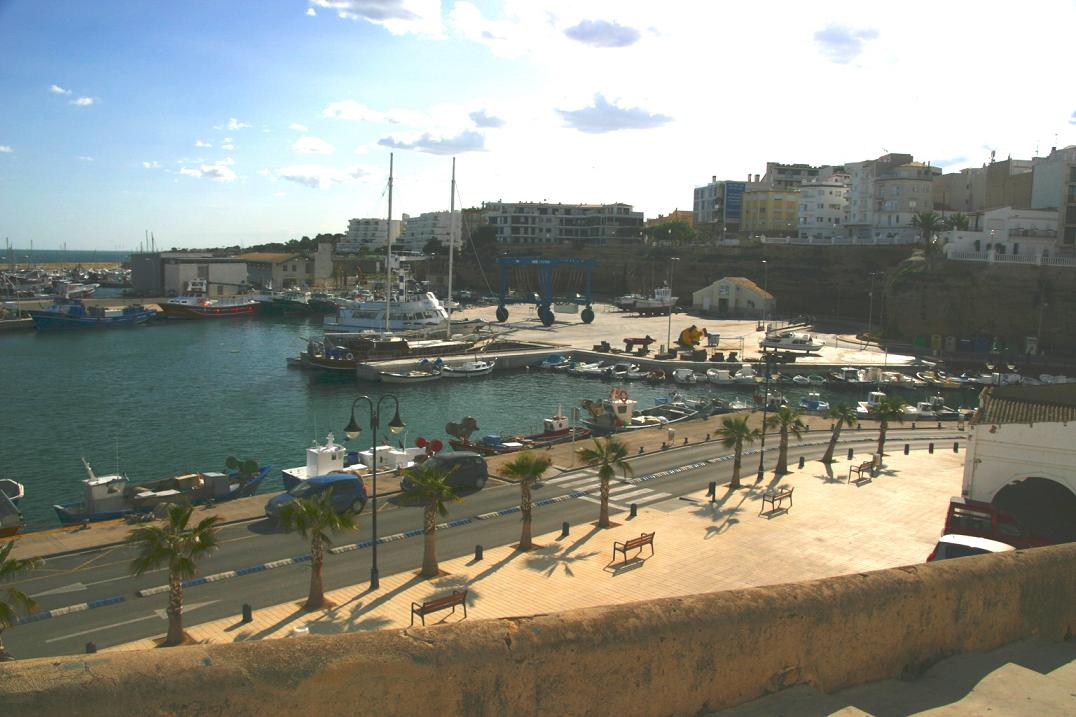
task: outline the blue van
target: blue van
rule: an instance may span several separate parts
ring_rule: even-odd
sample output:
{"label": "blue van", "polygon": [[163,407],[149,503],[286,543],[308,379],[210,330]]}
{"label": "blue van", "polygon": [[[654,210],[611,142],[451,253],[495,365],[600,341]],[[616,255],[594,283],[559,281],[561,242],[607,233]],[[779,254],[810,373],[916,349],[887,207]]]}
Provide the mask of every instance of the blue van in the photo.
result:
{"label": "blue van", "polygon": [[357,514],[361,512],[367,503],[368,497],[365,485],[361,478],[352,474],[326,474],[301,481],[286,492],[274,497],[267,502],[265,509],[266,516],[273,520],[283,506],[299,498],[312,498],[326,491],[331,491],[330,502],[337,512],[342,513],[349,510]]}

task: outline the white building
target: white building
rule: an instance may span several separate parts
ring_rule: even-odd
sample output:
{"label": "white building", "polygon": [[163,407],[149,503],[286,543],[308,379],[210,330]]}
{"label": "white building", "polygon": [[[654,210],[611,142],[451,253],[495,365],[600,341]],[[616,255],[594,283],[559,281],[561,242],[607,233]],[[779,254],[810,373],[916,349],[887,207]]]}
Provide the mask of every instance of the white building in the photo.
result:
{"label": "white building", "polygon": [[943,233],[938,237],[943,241],[945,255],[955,258],[961,258],[961,253],[1048,257],[1056,254],[1058,235],[1058,210],[1015,209],[1011,207],[1004,207],[983,212],[978,218],[982,231],[952,231]]}
{"label": "white building", "polygon": [[973,500],[991,503],[1040,535],[1076,541],[1076,383],[1034,386],[999,386],[985,389],[980,398],[980,406],[971,424],[964,470],[962,495]]}
{"label": "white building", "polygon": [[348,221],[347,242],[338,242],[336,246],[337,253],[354,253],[363,249],[378,248],[384,248],[387,234],[394,243],[406,226],[409,217],[405,214],[401,219],[393,219],[390,227],[388,219],[380,218],[354,218]]}
{"label": "white building", "polygon": [[843,167],[836,168],[828,167],[830,171],[801,185],[799,195],[799,238],[814,240],[829,240],[844,234],[843,225],[846,220],[847,210],[848,176]]}
{"label": "white building", "polygon": [[919,231],[910,224],[915,214],[933,211],[933,177],[941,175],[941,170],[924,163],[914,162],[911,154],[887,154],[877,159],[846,164],[849,175],[847,231],[858,242],[884,244],[913,243],[919,239]]}
{"label": "white building", "polygon": [[1059,150],[1053,147],[1048,157],[1036,159],[1033,169],[1031,207],[1037,209],[1057,209],[1059,212],[1057,225],[1058,239],[1057,247],[1060,252],[1071,256],[1076,253],[1076,144]]}
{"label": "white building", "polygon": [[635,211],[631,205],[620,203],[596,205],[584,204],[556,204],[541,202],[522,202],[518,203],[492,202],[483,204],[483,209],[489,218],[488,222],[497,228],[497,241],[501,243],[524,244],[556,244],[578,242],[601,245],[613,242],[643,242],[644,213]]}
{"label": "white building", "polygon": [[462,238],[459,230],[460,218],[460,213],[456,211],[455,216],[449,211],[425,212],[415,217],[409,217],[405,228],[398,240],[394,243],[394,247],[402,251],[422,252],[431,239],[435,239],[440,242],[441,246],[447,249],[453,236],[455,237],[455,248],[457,252],[462,246]]}
{"label": "white building", "polygon": [[776,306],[775,300],[772,294],[745,277],[725,277],[692,293],[692,306],[704,314],[735,318],[760,318],[774,313]]}

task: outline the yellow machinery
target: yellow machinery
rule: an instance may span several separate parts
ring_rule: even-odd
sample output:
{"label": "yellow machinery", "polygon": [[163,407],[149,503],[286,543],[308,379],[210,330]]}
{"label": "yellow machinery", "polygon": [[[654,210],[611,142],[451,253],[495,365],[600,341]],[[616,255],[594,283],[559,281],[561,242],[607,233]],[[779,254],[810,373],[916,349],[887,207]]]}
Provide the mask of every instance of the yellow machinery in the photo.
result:
{"label": "yellow machinery", "polygon": [[700,329],[695,325],[692,325],[680,332],[677,343],[684,348],[691,348],[699,344],[702,338],[707,335],[706,328]]}

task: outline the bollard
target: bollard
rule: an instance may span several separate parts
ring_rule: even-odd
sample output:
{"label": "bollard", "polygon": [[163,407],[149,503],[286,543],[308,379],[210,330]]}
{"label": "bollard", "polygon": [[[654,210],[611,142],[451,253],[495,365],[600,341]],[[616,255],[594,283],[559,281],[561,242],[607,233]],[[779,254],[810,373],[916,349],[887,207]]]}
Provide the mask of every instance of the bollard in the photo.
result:
{"label": "bollard", "polygon": [[806,425],[804,429],[804,432],[809,432],[811,429],[810,425]]}
{"label": "bollard", "polygon": [[715,480],[708,483],[707,493],[707,497],[710,497],[712,500],[716,495],[716,488],[717,484]]}
{"label": "bollard", "polygon": [[637,515],[637,504],[632,502],[629,506],[629,518],[635,518]]}
{"label": "bollard", "polygon": [[953,452],[958,454],[959,450],[959,443],[954,441],[953,446]]}
{"label": "bollard", "polygon": [[937,429],[942,429],[942,423],[939,421],[937,424]]}
{"label": "bollard", "polygon": [[479,561],[483,560],[483,545],[475,545],[474,560]]}
{"label": "bollard", "polygon": [[85,646],[85,650],[86,654],[92,654],[97,653],[97,645],[93,642],[87,642]]}
{"label": "bollard", "polygon": [[569,522],[565,520],[562,524],[562,529],[561,538],[569,536]]}
{"label": "bollard", "polygon": [[835,430],[835,424],[833,423],[832,422],[829,430],[832,432]]}
{"label": "bollard", "polygon": [[799,459],[798,466],[800,469],[804,468],[805,462],[805,457],[800,455]]}
{"label": "bollard", "polygon": [[856,430],[858,431],[862,428],[861,424],[857,422],[856,426]]}
{"label": "bollard", "polygon": [[910,444],[906,443],[904,446],[904,455],[909,455],[910,448]]}
{"label": "bollard", "polygon": [[911,426],[911,427],[914,431],[916,428],[916,424],[914,421]]}
{"label": "bollard", "polygon": [[705,441],[710,441],[711,439],[711,434],[709,433],[707,433],[705,439]]}
{"label": "bollard", "polygon": [[931,442],[928,445],[928,453],[933,454],[934,452],[934,444],[935,443]]}
{"label": "bollard", "polygon": [[854,454],[854,450],[853,448],[849,448],[847,454],[848,461],[852,459]]}
{"label": "bollard", "polygon": [[252,622],[253,618],[252,613],[252,605],[244,603],[242,606],[242,623],[248,623]]}
{"label": "bollard", "polygon": [[639,447],[639,451],[638,452],[640,455],[644,453],[644,447],[640,445]]}
{"label": "bollard", "polygon": [[688,445],[688,438],[686,437],[684,437],[683,441],[683,445]]}

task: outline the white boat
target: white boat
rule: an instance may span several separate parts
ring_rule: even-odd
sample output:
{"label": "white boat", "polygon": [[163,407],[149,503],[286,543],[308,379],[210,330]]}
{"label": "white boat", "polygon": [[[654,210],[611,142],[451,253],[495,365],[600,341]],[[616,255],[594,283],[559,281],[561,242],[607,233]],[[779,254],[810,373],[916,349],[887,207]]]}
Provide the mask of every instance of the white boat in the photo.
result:
{"label": "white boat", "polygon": [[450,365],[446,364],[441,367],[441,375],[447,378],[468,378],[484,376],[492,373],[496,361],[488,361],[477,359],[460,364]]}
{"label": "white boat", "polygon": [[600,370],[601,362],[594,362],[590,363],[580,362],[572,362],[567,369],[567,374],[574,376],[583,376],[585,372],[591,372],[595,370]]}
{"label": "white boat", "polygon": [[398,288],[390,302],[388,323],[386,327],[386,302],[382,300],[356,301],[344,301],[335,317],[325,317],[323,324],[325,332],[392,331],[393,332],[444,327],[448,318],[448,313],[433,292],[422,292],[414,285],[406,285]]}
{"label": "white boat", "polygon": [[873,391],[869,393],[866,401],[857,402],[856,413],[858,417],[869,417],[873,411],[887,396],[884,392],[878,391]]}
{"label": "white boat", "polygon": [[710,383],[720,385],[726,385],[735,383],[735,379],[729,370],[725,369],[711,368],[706,371],[706,380]]}
{"label": "white boat", "polygon": [[675,382],[679,384],[694,384],[699,380],[693,370],[688,368],[677,368],[672,371],[672,377]]}
{"label": "white boat", "polygon": [[379,372],[379,377],[382,383],[397,384],[401,384],[422,383],[442,379],[441,365],[429,364],[427,366],[414,369],[404,372],[389,372],[385,371]]}
{"label": "white boat", "polygon": [[866,369],[858,367],[844,366],[829,374],[835,383],[842,384],[855,385],[873,383],[870,378]]}
{"label": "white boat", "polygon": [[663,286],[654,290],[651,297],[640,298],[635,301],[633,308],[634,311],[642,313],[665,313],[675,305],[675,298],[672,294],[671,288],[667,286]]}
{"label": "white boat", "polygon": [[754,384],[758,382],[758,376],[753,367],[748,364],[743,364],[739,370],[733,376],[734,382],[738,384]]}
{"label": "white boat", "polygon": [[603,378],[614,380],[626,380],[629,373],[636,375],[640,378],[645,378],[646,372],[641,372],[636,364],[619,362],[609,366],[604,367],[601,374]]}
{"label": "white boat", "polygon": [[729,408],[733,411],[742,411],[749,410],[752,408],[751,404],[741,397],[737,396],[728,403]]}
{"label": "white boat", "polygon": [[816,352],[825,347],[823,343],[814,339],[811,334],[791,331],[781,331],[767,334],[759,343],[760,348],[788,351]]}
{"label": "white boat", "polygon": [[791,379],[794,384],[801,385],[810,385],[810,380],[806,375],[798,374],[792,376]]}
{"label": "white boat", "polygon": [[13,504],[17,505],[25,494],[25,489],[22,484],[12,479],[8,479],[0,478],[0,492],[7,496]]}
{"label": "white boat", "polygon": [[611,367],[602,362],[597,362],[597,363],[585,365],[579,368],[578,369],[576,375],[591,378],[600,378],[604,376],[604,372]]}
{"label": "white boat", "polygon": [[537,368],[544,370],[558,370],[561,366],[565,366],[570,362],[565,357],[559,354],[553,354],[548,356],[537,364]]}
{"label": "white boat", "polygon": [[814,413],[825,413],[829,411],[830,405],[828,401],[823,400],[817,391],[811,391],[805,397],[800,400],[799,406],[804,411]]}

